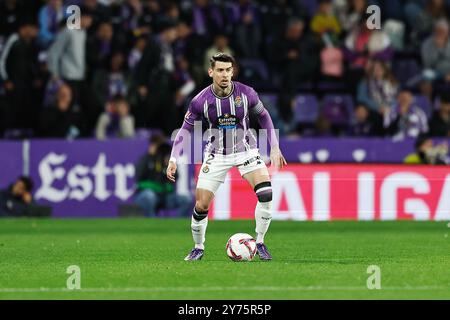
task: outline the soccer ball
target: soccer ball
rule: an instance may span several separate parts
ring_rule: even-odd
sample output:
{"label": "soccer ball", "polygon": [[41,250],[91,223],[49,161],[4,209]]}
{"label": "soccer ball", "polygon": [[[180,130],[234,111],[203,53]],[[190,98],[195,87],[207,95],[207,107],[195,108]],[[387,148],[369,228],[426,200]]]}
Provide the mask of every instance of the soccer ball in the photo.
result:
{"label": "soccer ball", "polygon": [[229,258],[234,261],[250,261],[254,258],[257,249],[256,245],[256,241],[251,235],[244,233],[237,233],[230,237],[226,245],[226,251]]}

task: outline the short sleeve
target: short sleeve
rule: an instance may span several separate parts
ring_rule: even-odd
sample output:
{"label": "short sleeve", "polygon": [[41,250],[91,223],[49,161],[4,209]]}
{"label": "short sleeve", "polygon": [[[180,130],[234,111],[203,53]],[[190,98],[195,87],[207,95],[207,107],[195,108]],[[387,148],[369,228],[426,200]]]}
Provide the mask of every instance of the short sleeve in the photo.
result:
{"label": "short sleeve", "polygon": [[194,126],[194,122],[197,121],[201,120],[202,113],[199,110],[195,101],[191,101],[191,102],[186,113],[184,117],[184,121],[188,124]]}
{"label": "short sleeve", "polygon": [[257,115],[261,113],[265,110],[264,106],[255,90],[252,88],[250,88],[248,96],[248,102],[249,110],[252,114]]}

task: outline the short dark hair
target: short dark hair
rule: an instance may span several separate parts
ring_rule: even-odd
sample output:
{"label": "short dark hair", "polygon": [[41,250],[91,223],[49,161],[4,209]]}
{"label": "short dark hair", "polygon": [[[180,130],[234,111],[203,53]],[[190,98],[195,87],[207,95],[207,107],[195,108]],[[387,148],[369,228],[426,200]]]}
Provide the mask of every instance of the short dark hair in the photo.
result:
{"label": "short dark hair", "polygon": [[27,192],[31,192],[33,190],[34,184],[30,177],[24,176],[20,176],[17,180],[17,181],[21,181],[25,186],[25,188]]}
{"label": "short dark hair", "polygon": [[150,138],[149,139],[149,144],[157,144],[158,146],[164,144],[166,142],[166,138],[164,134],[160,132],[155,132],[157,133],[152,134]]}
{"label": "short dark hair", "polygon": [[121,94],[117,94],[113,96],[110,101],[115,104],[124,103],[128,105],[129,105],[129,104],[126,98]]}
{"label": "short dark hair", "polygon": [[225,53],[220,52],[215,54],[210,58],[210,62],[211,68],[214,68],[217,61],[224,62],[228,62],[232,63],[232,67],[236,65],[236,62],[234,58],[230,55]]}
{"label": "short dark hair", "polygon": [[422,145],[431,138],[428,134],[420,134],[416,139],[414,143],[414,146],[416,150],[419,150]]}

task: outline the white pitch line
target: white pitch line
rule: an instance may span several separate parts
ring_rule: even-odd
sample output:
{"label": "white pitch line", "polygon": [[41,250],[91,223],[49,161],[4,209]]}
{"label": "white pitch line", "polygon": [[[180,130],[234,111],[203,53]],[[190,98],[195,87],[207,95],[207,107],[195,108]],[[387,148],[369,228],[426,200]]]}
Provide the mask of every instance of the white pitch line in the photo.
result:
{"label": "white pitch line", "polygon": [[334,286],[327,287],[325,286],[314,286],[292,287],[269,286],[249,287],[239,287],[234,287],[161,287],[147,288],[143,287],[131,288],[91,288],[73,289],[75,290],[64,288],[0,288],[0,293],[35,293],[56,292],[60,293],[67,292],[115,292],[119,293],[132,292],[192,292],[219,291],[379,291],[383,290],[392,291],[420,291],[443,290],[450,290],[450,286],[419,286],[415,287],[411,286],[403,287],[383,287],[379,290],[370,290],[365,287],[356,287]]}

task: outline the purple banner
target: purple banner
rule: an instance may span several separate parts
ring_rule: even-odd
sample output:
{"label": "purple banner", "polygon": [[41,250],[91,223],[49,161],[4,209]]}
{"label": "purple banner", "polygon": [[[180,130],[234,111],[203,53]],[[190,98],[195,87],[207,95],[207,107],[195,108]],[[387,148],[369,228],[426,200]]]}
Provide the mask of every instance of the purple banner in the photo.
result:
{"label": "purple banner", "polygon": [[14,182],[17,177],[23,174],[22,143],[15,142],[9,141],[0,141],[0,189],[3,189],[13,182]]}
{"label": "purple banner", "polygon": [[123,140],[103,141],[87,140],[69,142],[53,140],[55,141],[32,141],[30,149],[30,174],[36,184],[34,196],[37,203],[53,205],[53,217],[112,217],[117,216],[118,203],[129,201],[134,192],[134,165],[140,156],[147,151],[147,140]]}
{"label": "purple banner", "polygon": [[372,139],[356,138],[339,139],[333,138],[323,138],[319,139],[315,138],[298,138],[294,139],[282,139],[281,146],[284,154],[288,162],[313,163],[311,162],[320,163],[402,163],[407,155],[414,152],[414,140],[410,139],[399,141],[394,141],[390,139],[370,138]]}

